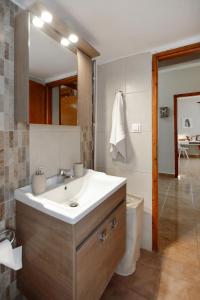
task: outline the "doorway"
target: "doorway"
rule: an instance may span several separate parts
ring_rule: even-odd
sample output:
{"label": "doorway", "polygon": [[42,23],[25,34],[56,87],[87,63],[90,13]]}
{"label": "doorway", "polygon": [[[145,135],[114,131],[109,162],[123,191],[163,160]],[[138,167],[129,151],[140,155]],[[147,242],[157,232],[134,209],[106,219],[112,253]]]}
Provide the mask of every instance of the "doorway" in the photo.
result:
{"label": "doorway", "polygon": [[200,53],[200,43],[194,44],[178,48],[162,52],[153,55],[152,64],[152,77],[153,81],[152,88],[152,112],[153,110],[152,117],[152,165],[153,163],[152,170],[152,211],[152,240],[153,250],[158,251],[158,229],[159,223],[158,225],[159,220],[158,193],[158,72],[159,62],[163,62],[168,60],[177,58],[179,60],[190,55],[195,55]]}
{"label": "doorway", "polygon": [[[191,92],[187,93],[174,95],[174,146],[175,146],[174,150],[175,158],[174,156],[175,162],[175,177],[178,178],[180,169],[181,157],[185,157],[186,159],[193,158],[198,158],[200,153],[200,137],[198,133],[198,124],[196,124],[200,116],[192,116],[195,112],[198,114],[200,103],[200,92]],[[180,113],[180,103],[183,108]],[[190,112],[189,109],[191,106],[192,110]],[[194,120],[195,124],[192,124]],[[184,103],[181,102],[184,101]]]}

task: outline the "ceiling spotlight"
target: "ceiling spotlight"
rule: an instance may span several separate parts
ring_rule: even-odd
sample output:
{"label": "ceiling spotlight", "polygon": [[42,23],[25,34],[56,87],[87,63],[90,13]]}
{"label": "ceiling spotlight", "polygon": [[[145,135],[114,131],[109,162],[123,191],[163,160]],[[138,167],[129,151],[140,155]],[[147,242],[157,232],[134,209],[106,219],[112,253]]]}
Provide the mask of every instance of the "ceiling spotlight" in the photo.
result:
{"label": "ceiling spotlight", "polygon": [[61,44],[62,45],[66,47],[67,46],[70,44],[69,40],[66,38],[62,38],[60,42]]}
{"label": "ceiling spotlight", "polygon": [[77,35],[73,34],[70,34],[69,38],[68,36],[69,41],[71,41],[73,43],[77,43],[79,39]]}
{"label": "ceiling spotlight", "polygon": [[43,11],[41,15],[42,22],[43,21],[46,23],[51,23],[53,18],[52,14],[47,11]]}
{"label": "ceiling spotlight", "polygon": [[42,28],[44,24],[44,23],[39,17],[35,16],[34,16],[32,20],[32,22],[35,27]]}

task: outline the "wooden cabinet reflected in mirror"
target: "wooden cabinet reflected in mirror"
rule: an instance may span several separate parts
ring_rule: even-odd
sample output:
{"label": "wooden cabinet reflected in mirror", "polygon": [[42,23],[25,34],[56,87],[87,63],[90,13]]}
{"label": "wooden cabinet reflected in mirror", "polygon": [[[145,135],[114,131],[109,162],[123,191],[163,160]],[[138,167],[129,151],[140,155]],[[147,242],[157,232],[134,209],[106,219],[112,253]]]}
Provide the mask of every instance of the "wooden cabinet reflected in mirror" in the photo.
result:
{"label": "wooden cabinet reflected in mirror", "polygon": [[77,99],[77,87],[70,87],[66,85],[61,85],[60,88],[60,124],[63,125],[77,125],[77,104],[78,106]]}
{"label": "wooden cabinet reflected in mirror", "polygon": [[78,106],[77,83],[77,76],[73,76],[50,82],[46,84],[41,83],[34,80],[29,80],[29,115],[30,123],[35,124],[47,124],[75,126],[77,125],[77,112]]}
{"label": "wooden cabinet reflected in mirror", "polygon": [[46,88],[44,84],[38,82],[33,80],[29,80],[29,119],[30,123],[37,124],[46,124],[47,119],[46,118]]}

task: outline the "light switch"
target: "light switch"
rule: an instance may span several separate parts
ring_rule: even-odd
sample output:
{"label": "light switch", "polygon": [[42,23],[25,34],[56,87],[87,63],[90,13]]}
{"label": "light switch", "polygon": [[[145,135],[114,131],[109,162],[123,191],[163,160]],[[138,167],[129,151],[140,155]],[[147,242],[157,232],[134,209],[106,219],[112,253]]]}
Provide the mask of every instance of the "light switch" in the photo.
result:
{"label": "light switch", "polygon": [[141,124],[139,123],[132,123],[131,130],[131,132],[138,133],[142,132],[141,131]]}

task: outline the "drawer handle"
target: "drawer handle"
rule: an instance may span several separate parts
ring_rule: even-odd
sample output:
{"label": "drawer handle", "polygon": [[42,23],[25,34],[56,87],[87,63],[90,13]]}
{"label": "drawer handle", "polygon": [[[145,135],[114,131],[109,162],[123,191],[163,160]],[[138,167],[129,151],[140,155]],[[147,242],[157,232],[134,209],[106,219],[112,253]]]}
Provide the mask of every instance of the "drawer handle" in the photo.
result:
{"label": "drawer handle", "polygon": [[107,230],[105,229],[100,233],[99,237],[100,241],[104,242],[106,240],[107,236]]}
{"label": "drawer handle", "polygon": [[111,224],[111,229],[115,229],[117,225],[117,221],[116,217],[112,219]]}

